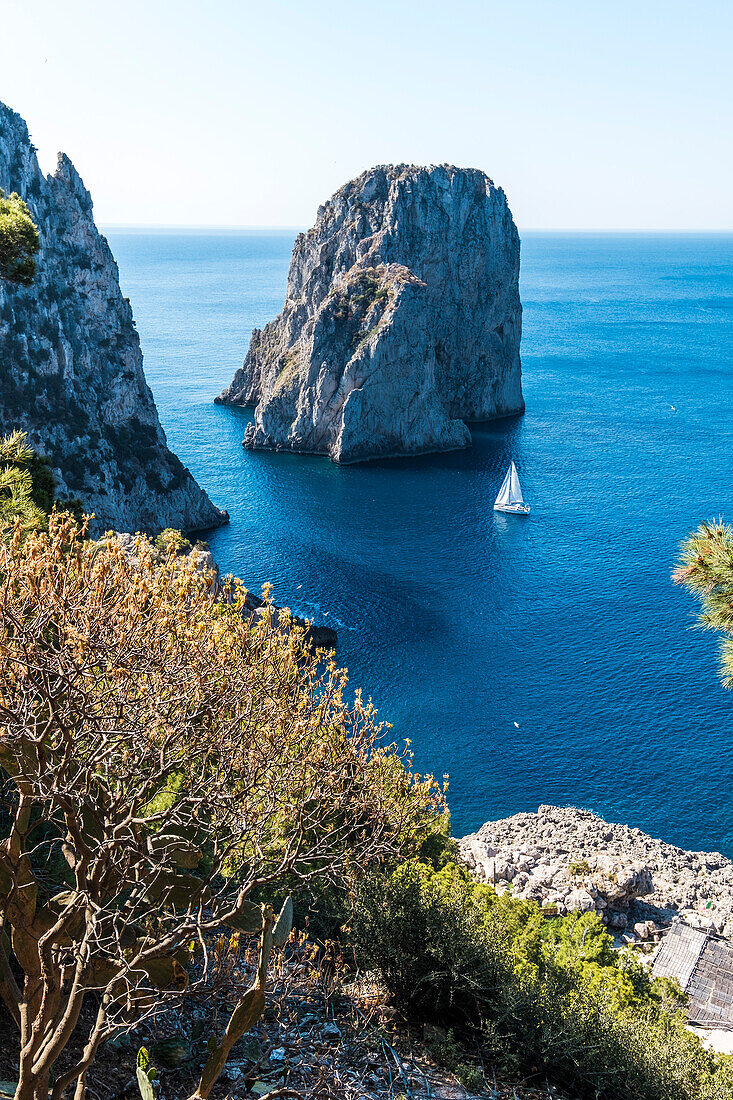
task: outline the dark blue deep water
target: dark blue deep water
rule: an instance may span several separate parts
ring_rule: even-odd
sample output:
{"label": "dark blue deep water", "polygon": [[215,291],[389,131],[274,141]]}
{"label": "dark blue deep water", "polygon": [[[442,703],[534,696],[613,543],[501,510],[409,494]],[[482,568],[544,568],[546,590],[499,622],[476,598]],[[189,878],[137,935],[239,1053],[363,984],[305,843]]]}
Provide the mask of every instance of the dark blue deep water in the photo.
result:
{"label": "dark blue deep water", "polygon": [[[243,357],[252,327],[261,326],[282,308],[292,232],[117,232],[109,234],[142,337],[146,370],[171,446],[233,521],[209,540],[221,566],[241,576],[253,590],[271,580],[276,601],[339,628],[339,659],[401,736],[412,738],[418,766],[449,776],[454,829],[460,834],[491,818],[536,808],[540,802],[575,803],[687,847],[718,848],[733,856],[733,697],[717,683],[717,639],[693,629],[694,601],[669,581],[678,543],[700,520],[722,514],[733,521],[733,236],[524,234],[522,272],[524,417],[475,427],[470,452],[341,468],[324,459],[246,452],[240,447],[248,413],[212,405]],[[532,513],[528,519],[494,514],[492,503],[510,459],[515,459]]]}

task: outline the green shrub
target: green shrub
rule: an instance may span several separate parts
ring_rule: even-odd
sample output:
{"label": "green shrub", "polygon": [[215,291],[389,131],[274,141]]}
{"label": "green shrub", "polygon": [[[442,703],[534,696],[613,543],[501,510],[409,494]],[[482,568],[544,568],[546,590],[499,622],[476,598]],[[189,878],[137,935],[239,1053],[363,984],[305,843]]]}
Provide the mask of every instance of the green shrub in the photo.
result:
{"label": "green shrub", "polygon": [[451,1071],[467,1091],[478,1092],[484,1089],[486,1085],[484,1075],[478,1066],[465,1061],[466,1053],[461,1043],[456,1040],[453,1030],[449,1029],[446,1034],[441,1037],[437,1037],[427,1043],[428,1050],[435,1062]]}
{"label": "green shrub", "polygon": [[475,1066],[461,1061],[457,1066],[454,1072],[461,1085],[469,1092],[479,1092],[485,1088],[486,1082],[483,1073]]}
{"label": "green shrub", "polygon": [[387,286],[382,283],[381,270],[373,268],[368,268],[357,272],[348,285],[348,293],[352,311],[358,310],[366,313],[377,301],[386,301],[388,294]]}
{"label": "green shrub", "polygon": [[0,278],[17,284],[26,286],[32,284],[36,271],[36,256],[39,246],[39,235],[26,204],[16,192],[7,196],[0,189]]}
{"label": "green shrub", "polygon": [[545,920],[537,905],[473,882],[464,868],[449,862],[438,871],[412,860],[385,877],[374,875],[363,884],[356,900],[352,934],[357,960],[362,966],[378,970],[395,1002],[408,1017],[433,1021],[479,1039],[486,1055],[506,1070],[523,1073],[543,1073],[584,1100],[725,1100],[733,1099],[733,1073],[730,1060],[710,1054],[685,1027],[681,995],[670,983],[653,980],[640,963],[616,949],[595,912]]}
{"label": "green shrub", "polygon": [[584,876],[590,874],[591,870],[590,866],[587,860],[584,859],[579,861],[574,861],[569,864],[568,872],[572,876]]}
{"label": "green shrub", "polygon": [[0,538],[8,536],[19,519],[26,532],[43,528],[54,503],[55,485],[49,462],[34,452],[27,442],[27,435],[19,430],[0,438]]}
{"label": "green shrub", "polygon": [[485,910],[483,894],[489,887],[464,888],[463,873],[454,863],[436,873],[417,860],[405,863],[388,877],[374,876],[361,888],[354,915],[353,934],[358,958],[364,965],[379,969],[397,1005],[419,1019],[449,1020],[456,1011],[463,1019],[474,1018],[477,1010],[476,989],[490,988],[494,979],[494,962],[481,947]]}
{"label": "green shrub", "polygon": [[187,553],[191,551],[192,545],[190,541],[184,537],[181,531],[170,528],[166,528],[155,538],[154,543],[155,549],[167,555],[172,554],[179,556]]}

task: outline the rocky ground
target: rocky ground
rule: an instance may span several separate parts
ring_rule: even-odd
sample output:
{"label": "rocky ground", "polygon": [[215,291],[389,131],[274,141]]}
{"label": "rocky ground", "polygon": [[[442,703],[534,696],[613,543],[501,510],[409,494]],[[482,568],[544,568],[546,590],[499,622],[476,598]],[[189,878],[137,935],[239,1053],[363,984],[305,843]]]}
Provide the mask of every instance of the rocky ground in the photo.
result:
{"label": "rocky ground", "polygon": [[[347,987],[335,992],[321,969],[317,977],[281,995],[273,993],[263,1021],[235,1045],[227,1065],[212,1094],[212,1100],[271,1100],[285,1096],[300,1100],[571,1100],[544,1081],[509,1081],[481,1060],[481,1052],[467,1053],[456,1045],[450,1033],[436,1028],[412,1028],[401,1022],[375,986]],[[185,1100],[193,1092],[205,1055],[205,1037],[211,1025],[211,1006],[183,1015],[179,1012],[162,1013],[153,1024],[121,1037],[101,1050],[89,1079],[89,1100],[141,1100],[134,1076],[137,1050],[144,1045],[157,1072],[156,1100]],[[0,1099],[13,1094],[2,1089],[17,1080],[17,1054],[13,1047],[14,1027],[0,1005],[0,1026],[4,1040],[0,1045]]]}
{"label": "rocky ground", "polygon": [[646,940],[677,917],[733,938],[733,862],[717,852],[688,852],[622,824],[612,824],[585,810],[541,805],[536,813],[521,813],[505,819],[485,823],[476,833],[463,837],[459,842],[462,855],[479,881],[494,882],[499,890],[511,889],[515,896],[533,899],[560,914],[574,910],[597,910],[613,932],[628,939]]}

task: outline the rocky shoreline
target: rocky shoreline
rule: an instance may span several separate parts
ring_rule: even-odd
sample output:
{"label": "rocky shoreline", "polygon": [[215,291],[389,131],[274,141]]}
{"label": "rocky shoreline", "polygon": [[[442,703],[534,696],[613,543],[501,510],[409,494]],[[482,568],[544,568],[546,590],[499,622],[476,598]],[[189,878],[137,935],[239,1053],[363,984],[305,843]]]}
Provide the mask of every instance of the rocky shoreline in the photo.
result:
{"label": "rocky shoreline", "polygon": [[[309,646],[318,649],[324,648],[329,649],[335,648],[337,644],[337,633],[333,628],[307,620],[290,613],[289,620],[294,625],[304,630],[305,640]],[[286,609],[265,601],[248,590],[245,600],[245,607],[251,614],[253,622],[264,617],[272,626],[278,626],[280,619],[280,612]]]}
{"label": "rocky shoreline", "polygon": [[479,830],[458,840],[461,854],[477,880],[494,884],[500,892],[510,889],[515,896],[532,900],[559,914],[574,911],[597,911],[611,931],[628,939],[647,939],[677,918],[733,938],[733,862],[718,852],[691,852],[649,836],[629,826],[606,821],[585,809],[541,805],[535,813],[520,813],[504,819],[486,822]]}

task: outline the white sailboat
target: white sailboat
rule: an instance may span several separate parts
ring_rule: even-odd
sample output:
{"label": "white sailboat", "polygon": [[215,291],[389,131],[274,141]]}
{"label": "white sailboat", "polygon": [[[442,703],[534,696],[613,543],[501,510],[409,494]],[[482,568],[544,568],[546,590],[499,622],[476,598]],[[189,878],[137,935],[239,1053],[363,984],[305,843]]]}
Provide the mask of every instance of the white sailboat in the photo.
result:
{"label": "white sailboat", "polygon": [[530,514],[530,505],[524,502],[520,483],[515,465],[513,461],[506,475],[494,505],[494,510],[511,513],[522,514]]}

